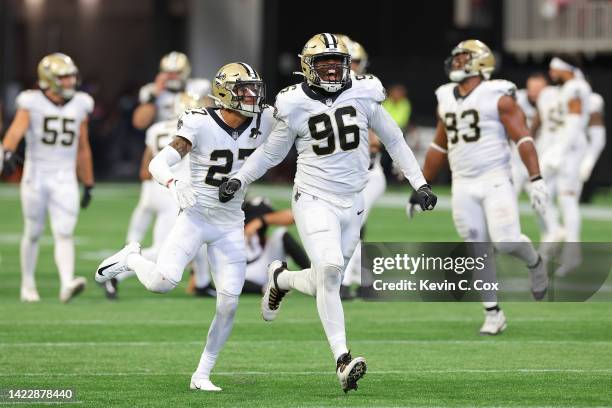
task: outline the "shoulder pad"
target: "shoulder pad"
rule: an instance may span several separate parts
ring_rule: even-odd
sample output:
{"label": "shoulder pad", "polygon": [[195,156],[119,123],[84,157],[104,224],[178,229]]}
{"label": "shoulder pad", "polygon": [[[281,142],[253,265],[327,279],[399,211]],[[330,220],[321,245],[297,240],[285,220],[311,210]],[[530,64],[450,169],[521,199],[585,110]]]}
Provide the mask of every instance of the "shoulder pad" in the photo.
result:
{"label": "shoulder pad", "polygon": [[371,74],[366,74],[362,75],[355,75],[352,79],[352,86],[364,93],[364,96],[372,99],[379,103],[380,103],[386,99],[386,91],[381,82],[377,77]]}
{"label": "shoulder pad", "polygon": [[299,103],[299,96],[301,92],[301,84],[296,84],[287,87],[282,90],[277,94],[273,110],[273,115],[275,119],[284,121],[286,122],[290,111],[292,110],[292,106]]}
{"label": "shoulder pad", "polygon": [[86,113],[90,114],[93,112],[94,106],[94,101],[92,97],[87,93],[81,91],[77,91],[75,95],[80,105],[81,106],[82,106]]}
{"label": "shoulder pad", "polygon": [[600,94],[593,92],[590,97],[590,112],[593,113],[603,113],[604,109],[604,102],[603,98]]}
{"label": "shoulder pad", "polygon": [[483,83],[489,89],[496,93],[500,93],[504,95],[510,96],[516,99],[517,88],[515,84],[509,81],[501,79],[497,79],[493,80],[488,80]]}
{"label": "shoulder pad", "polygon": [[16,101],[16,105],[18,109],[30,110],[33,106],[35,102],[34,99],[38,93],[42,93],[42,91],[34,90],[24,90],[17,95]]}
{"label": "shoulder pad", "polygon": [[436,89],[435,94],[438,100],[439,103],[442,98],[443,98],[450,93],[451,95],[456,85],[458,84],[450,82],[440,86]]}

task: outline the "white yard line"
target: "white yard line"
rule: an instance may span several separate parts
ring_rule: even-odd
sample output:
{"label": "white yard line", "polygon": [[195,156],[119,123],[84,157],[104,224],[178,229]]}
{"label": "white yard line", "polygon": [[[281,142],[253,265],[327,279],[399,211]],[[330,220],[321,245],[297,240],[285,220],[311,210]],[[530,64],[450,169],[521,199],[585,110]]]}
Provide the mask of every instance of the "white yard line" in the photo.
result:
{"label": "white yard line", "polygon": [[[445,374],[464,373],[468,374],[495,373],[606,373],[604,374],[612,373],[612,368],[594,369],[554,368],[533,369],[523,368],[515,369],[455,369],[433,370],[368,370],[368,375],[386,375]],[[41,376],[58,377],[70,377],[87,376],[96,377],[129,376],[176,376],[191,375],[193,372],[165,372],[143,371],[134,371],[132,372],[82,372],[64,373],[42,372],[6,373],[0,372],[0,377],[37,377]],[[293,375],[300,376],[334,376],[334,371],[273,371],[236,371],[214,372],[214,375],[221,376],[289,376]]]}
{"label": "white yard line", "polygon": [[[485,344],[489,347],[494,346],[523,345],[566,345],[599,346],[607,347],[612,346],[612,341],[590,341],[568,340],[504,340],[494,341],[484,337],[480,340],[400,340],[384,340],[380,339],[364,340],[351,340],[352,344],[395,345],[428,345],[432,346],[445,345],[481,345]],[[0,343],[0,348],[47,347],[130,347],[154,347],[182,345],[187,346],[203,346],[204,338],[200,341],[82,341],[34,342],[8,342]],[[287,340],[234,340],[228,342],[228,345],[248,345],[249,347],[283,345],[287,344]],[[291,343],[303,344],[327,344],[326,340],[291,340]]]}

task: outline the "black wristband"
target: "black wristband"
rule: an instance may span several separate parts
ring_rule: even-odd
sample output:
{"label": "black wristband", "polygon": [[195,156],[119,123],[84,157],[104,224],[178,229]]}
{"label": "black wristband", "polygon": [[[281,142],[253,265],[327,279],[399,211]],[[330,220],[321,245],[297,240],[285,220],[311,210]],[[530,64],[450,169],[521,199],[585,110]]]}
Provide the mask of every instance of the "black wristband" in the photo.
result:
{"label": "black wristband", "polygon": [[530,182],[534,182],[540,180],[542,180],[543,179],[541,175],[537,175],[530,178]]}

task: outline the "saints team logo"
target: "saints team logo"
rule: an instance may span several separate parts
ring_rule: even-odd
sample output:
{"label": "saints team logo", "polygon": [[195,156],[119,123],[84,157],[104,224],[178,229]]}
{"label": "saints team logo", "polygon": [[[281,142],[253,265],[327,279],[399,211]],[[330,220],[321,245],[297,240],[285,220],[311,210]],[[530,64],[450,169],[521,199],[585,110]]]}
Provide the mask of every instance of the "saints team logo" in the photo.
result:
{"label": "saints team logo", "polygon": [[326,105],[329,107],[331,107],[333,103],[333,100],[331,98],[327,98],[325,101]]}
{"label": "saints team logo", "polygon": [[177,123],[177,130],[180,130],[183,125],[183,123],[182,119],[179,119]]}
{"label": "saints team logo", "polygon": [[233,131],[231,136],[233,136],[231,137],[235,140],[237,140],[240,135],[241,134],[237,131]]}

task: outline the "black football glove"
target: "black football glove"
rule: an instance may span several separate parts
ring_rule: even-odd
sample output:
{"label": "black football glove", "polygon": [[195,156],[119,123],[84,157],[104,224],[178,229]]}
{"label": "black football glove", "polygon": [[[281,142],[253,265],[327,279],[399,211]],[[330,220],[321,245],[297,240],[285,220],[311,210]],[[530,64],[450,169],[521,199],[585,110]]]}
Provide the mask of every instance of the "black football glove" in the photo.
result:
{"label": "black football glove", "polygon": [[229,201],[234,197],[235,193],[239,190],[241,186],[241,182],[236,178],[232,178],[226,181],[225,181],[220,185],[219,190],[219,200],[221,203],[225,203]]}
{"label": "black football glove", "polygon": [[410,215],[412,218],[417,210],[417,204],[422,211],[433,210],[437,202],[437,196],[431,191],[431,187],[427,184],[424,184],[417,190],[413,192],[410,198],[409,203],[411,204],[410,209]]}
{"label": "black football glove", "polygon": [[92,191],[94,187],[92,186],[84,186],[84,189],[80,204],[81,209],[86,209],[89,205],[91,201],[92,197],[91,191]]}
{"label": "black football glove", "polygon": [[6,150],[3,155],[2,159],[3,163],[1,167],[2,169],[1,174],[4,176],[9,176],[15,172],[20,161],[18,156],[13,152]]}

